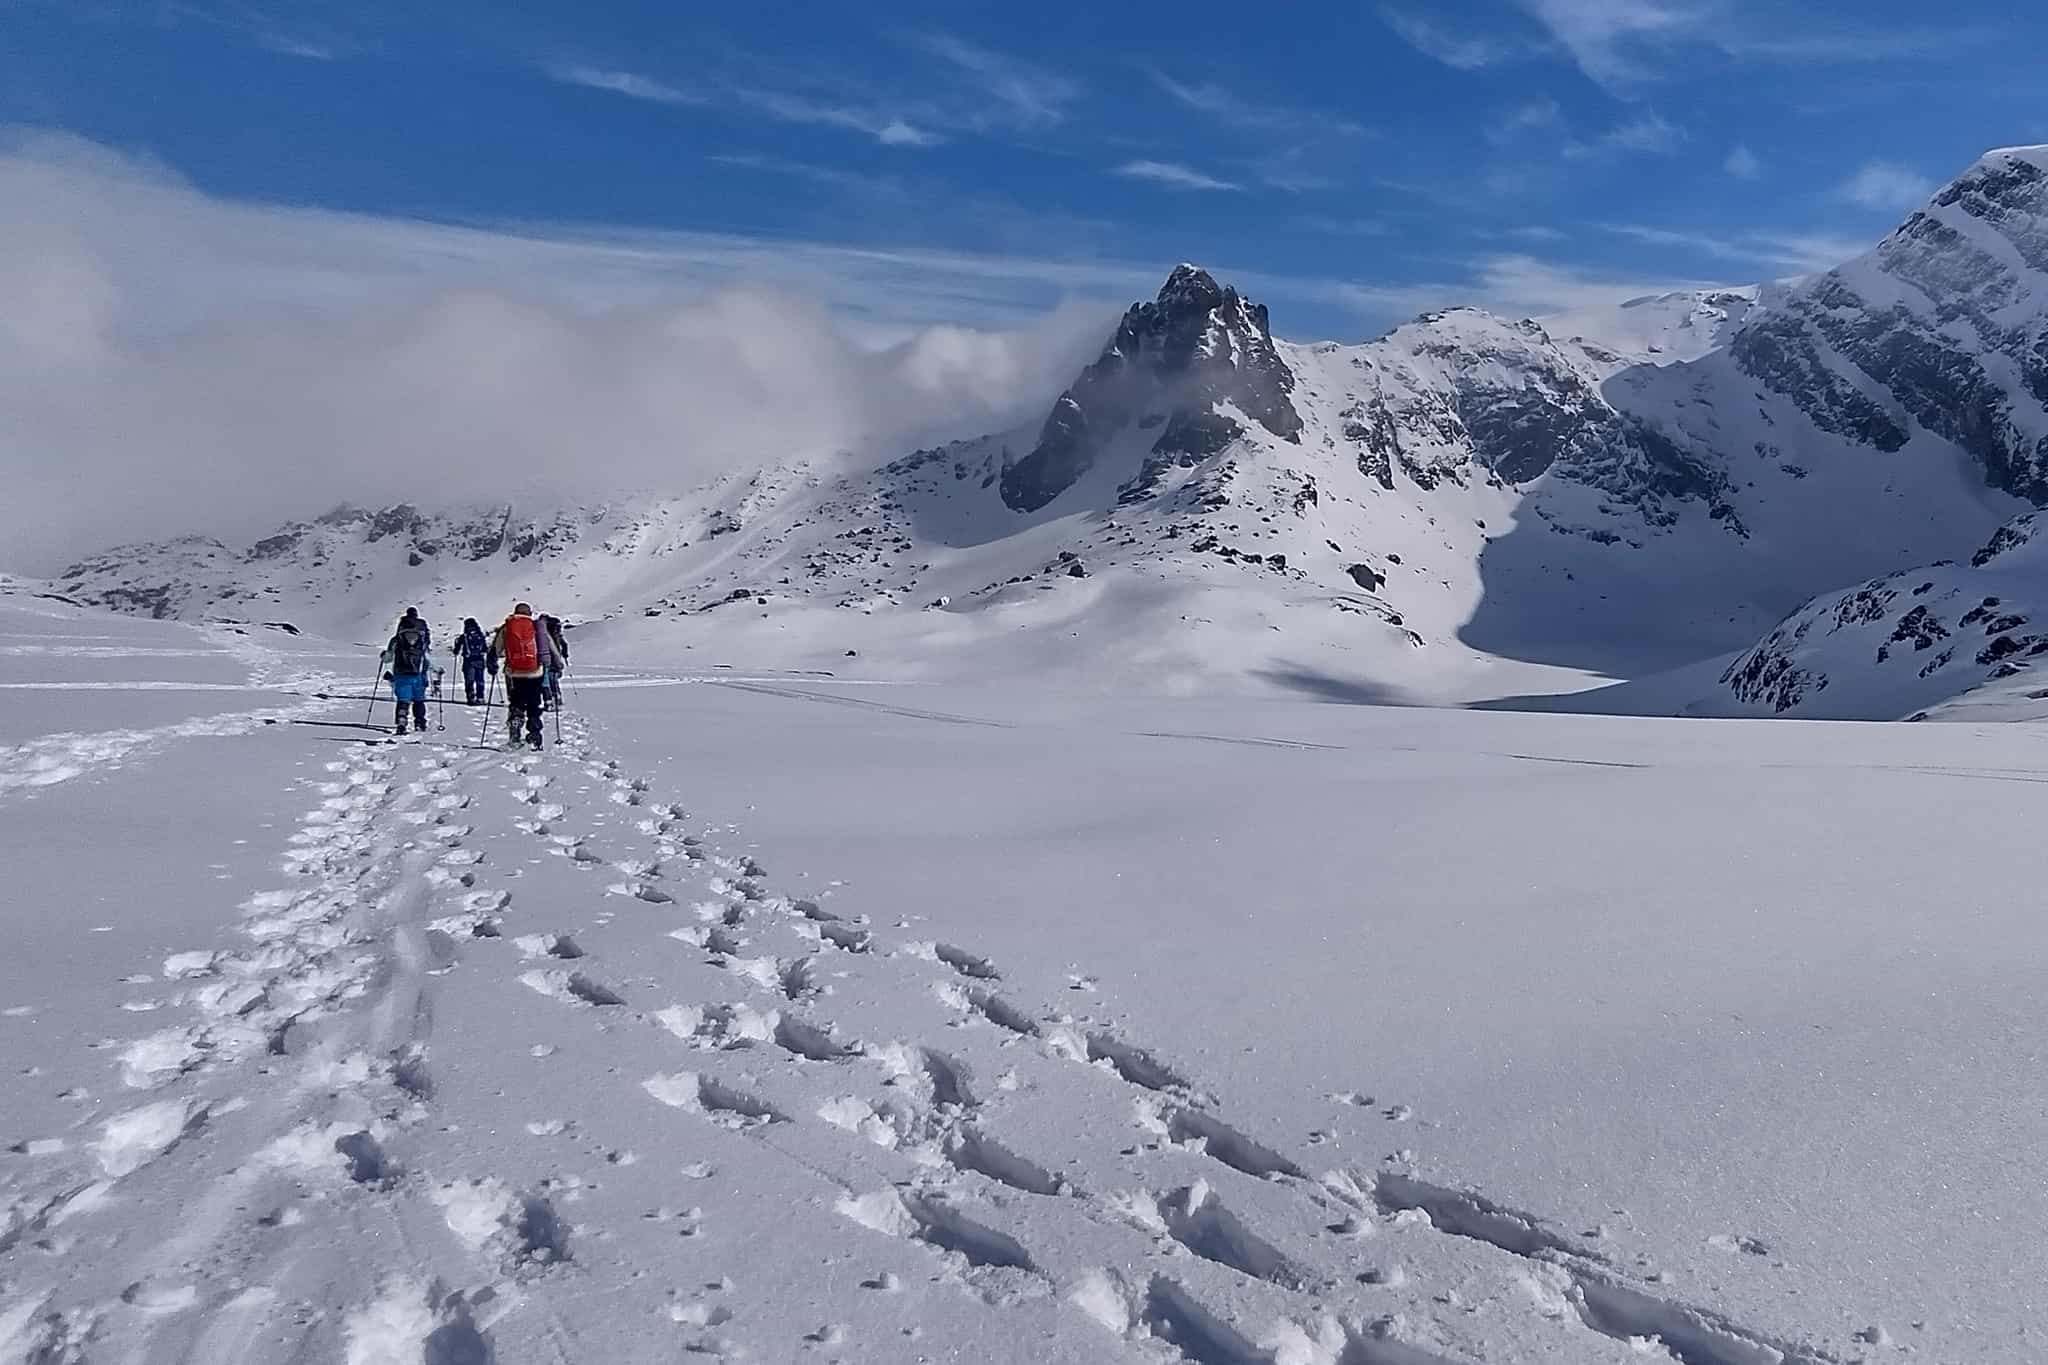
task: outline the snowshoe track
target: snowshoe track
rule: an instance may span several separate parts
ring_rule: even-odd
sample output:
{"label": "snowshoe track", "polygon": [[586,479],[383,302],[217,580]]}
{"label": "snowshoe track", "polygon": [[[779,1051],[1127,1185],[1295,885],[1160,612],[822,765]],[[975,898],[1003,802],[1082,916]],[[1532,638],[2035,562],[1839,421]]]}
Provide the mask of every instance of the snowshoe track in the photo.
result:
{"label": "snowshoe track", "polygon": [[[1311,1174],[1304,1161],[1205,1090],[1192,1070],[1098,1017],[1079,1018],[1035,1006],[1041,995],[968,944],[897,941],[859,915],[778,891],[769,871],[593,747],[575,717],[548,754],[507,759],[432,746],[366,748],[322,773],[285,862],[285,884],[245,905],[241,943],[175,955],[160,971],[188,1018],[121,1047],[118,1074],[137,1102],[107,1123],[68,1183],[0,1227],[0,1257],[17,1257],[71,1207],[207,1140],[223,1109],[220,1081],[259,1066],[311,1076],[265,1102],[275,1131],[213,1187],[216,1203],[264,1202],[282,1172],[353,1188],[358,1220],[406,1254],[358,1274],[342,1335],[367,1341],[389,1321],[419,1322],[448,1360],[478,1361],[581,1358],[580,1328],[544,1282],[601,1253],[608,1233],[579,1224],[578,1189],[642,1156],[613,1148],[539,1185],[481,1170],[433,1170],[414,1159],[439,1101],[431,1040],[439,975],[478,970],[600,1056],[612,1038],[654,1039],[668,1065],[599,1079],[605,1104],[662,1110],[676,1150],[720,1153],[685,1165],[685,1179],[752,1181],[768,1170],[815,1190],[823,1208],[911,1259],[859,1282],[863,1293],[896,1292],[914,1275],[958,1288],[997,1314],[1051,1302],[1110,1358],[1218,1365],[1438,1365],[1487,1359],[1497,1347],[1420,1269],[1490,1285],[1563,1360],[1675,1360],[1684,1365],[1832,1365],[1834,1354],[1776,1340],[1665,1297],[1576,1240],[1485,1196],[1423,1182],[1402,1167]],[[511,826],[540,861],[601,875],[522,934],[522,868],[476,844],[508,784]],[[247,1297],[220,1301],[192,1349],[283,1322],[294,1311],[288,1267],[271,1277],[249,1262]],[[729,1286],[671,1303],[683,1350],[725,1354],[746,1345]],[[93,1339],[110,1309],[42,1295],[30,1311],[40,1359],[65,1360],[63,1341]],[[231,1260],[218,1207],[150,1264],[171,1275],[173,1258]],[[610,956],[618,926],[643,921],[667,955]],[[463,1282],[423,1281],[410,1262],[454,1258],[471,1269]],[[702,1211],[650,1211],[688,1241],[706,1235]],[[574,1143],[578,1126],[566,1117],[527,1124],[532,1141]],[[805,1339],[810,1347],[849,1340],[831,1323]],[[1037,1111],[1045,1098],[1070,1117],[1050,1124]],[[424,1232],[407,1202],[437,1211]],[[796,1347],[757,1339],[757,1355]],[[583,800],[564,777],[588,777]]]}

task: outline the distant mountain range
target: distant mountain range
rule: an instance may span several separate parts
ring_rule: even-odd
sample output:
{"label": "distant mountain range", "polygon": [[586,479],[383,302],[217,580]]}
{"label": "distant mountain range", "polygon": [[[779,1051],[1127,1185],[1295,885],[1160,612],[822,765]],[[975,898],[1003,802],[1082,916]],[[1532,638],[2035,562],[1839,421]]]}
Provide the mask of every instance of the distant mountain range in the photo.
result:
{"label": "distant mountain range", "polygon": [[[1175,269],[1154,300],[1137,304],[1039,425],[909,454],[875,470],[793,461],[684,492],[576,508],[340,509],[241,548],[196,538],[107,550],[58,575],[55,592],[156,616],[286,619],[311,630],[366,636],[408,603],[448,616],[501,613],[514,595],[536,596],[576,621],[592,655],[636,662],[859,669],[896,676],[1031,676],[1165,688],[1277,687],[1357,699],[1459,700],[1638,676],[1713,656],[1741,655],[1689,708],[1725,714],[1904,714],[2027,662],[2034,641],[1996,652],[1907,637],[1818,659],[1815,594],[1969,555],[2048,501],[2048,148],[1989,153],[1864,257],[1803,282],[1656,297],[1544,324],[1462,309],[1427,314],[1366,345],[1298,345],[1273,338],[1266,310],[1193,265]],[[2002,553],[1981,567],[1937,574],[1940,611],[1961,606],[1972,574],[2022,573],[2027,560]],[[1865,626],[1902,630],[1917,579]]]}

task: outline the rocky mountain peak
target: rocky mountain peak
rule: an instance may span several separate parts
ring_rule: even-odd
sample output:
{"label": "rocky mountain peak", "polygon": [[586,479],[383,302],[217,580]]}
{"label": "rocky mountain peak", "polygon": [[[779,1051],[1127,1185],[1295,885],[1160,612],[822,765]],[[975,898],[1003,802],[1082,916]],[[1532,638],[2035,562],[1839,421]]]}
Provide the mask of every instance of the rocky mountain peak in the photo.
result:
{"label": "rocky mountain peak", "polygon": [[1742,331],[1732,347],[1735,360],[1752,378],[1795,401],[1819,428],[1889,452],[1903,450],[1922,430],[1974,458],[1988,486],[2048,506],[2048,235],[2048,148],[2019,148],[1986,154],[1871,252],[1806,284]]}
{"label": "rocky mountain peak", "polygon": [[1158,293],[1156,305],[1159,309],[1177,312],[1191,310],[1207,313],[1224,303],[1225,291],[1208,271],[1191,263],[1182,263],[1174,268]]}
{"label": "rocky mountain peak", "polygon": [[1154,301],[1132,305],[1104,350],[1055,404],[1032,451],[1002,472],[1002,497],[1013,510],[1030,513],[1046,505],[1095,467],[1108,444],[1134,424],[1163,428],[1150,456],[1171,459],[1214,453],[1245,434],[1236,419],[1217,410],[1228,404],[1278,438],[1297,441],[1303,422],[1291,399],[1296,379],[1272,341],[1266,307],[1252,303],[1196,265],[1182,264],[1171,272]]}

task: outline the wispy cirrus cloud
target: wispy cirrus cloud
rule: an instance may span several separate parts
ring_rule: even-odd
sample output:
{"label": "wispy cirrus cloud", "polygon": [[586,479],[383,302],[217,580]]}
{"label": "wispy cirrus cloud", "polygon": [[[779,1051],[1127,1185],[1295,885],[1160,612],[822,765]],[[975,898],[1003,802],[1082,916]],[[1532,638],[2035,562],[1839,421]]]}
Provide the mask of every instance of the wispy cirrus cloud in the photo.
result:
{"label": "wispy cirrus cloud", "polygon": [[578,64],[567,64],[548,68],[548,75],[557,82],[659,104],[683,106],[699,106],[711,103],[707,96],[635,72]]}
{"label": "wispy cirrus cloud", "polygon": [[1066,120],[1068,107],[1082,95],[1082,85],[1071,78],[951,35],[929,34],[919,37],[916,44],[974,80],[977,92],[1002,111],[1002,122],[1025,129],[1055,126]]}
{"label": "wispy cirrus cloud", "polygon": [[1653,246],[1677,249],[1753,268],[1759,266],[1801,275],[1831,270],[1867,250],[1870,244],[1865,238],[1827,233],[1746,232],[1732,235],[1631,223],[1602,223],[1594,226],[1609,234]]}
{"label": "wispy cirrus cloud", "polygon": [[1251,100],[1229,86],[1216,83],[1186,83],[1156,68],[1146,69],[1155,86],[1182,107],[1206,115],[1227,126],[1241,131],[1308,136],[1367,137],[1372,130],[1353,119],[1316,110]]}
{"label": "wispy cirrus cloud", "polygon": [[1810,27],[1760,6],[1741,7],[1714,0],[1518,0],[1591,79],[1610,87],[1632,84],[1663,74],[1667,59],[1685,45],[1712,47],[1735,61],[1810,66],[1875,64],[1925,60],[1930,53],[1963,51],[1996,40],[1998,31],[1981,25],[1853,27],[1835,26]]}
{"label": "wispy cirrus cloud", "polygon": [[1467,72],[1535,57],[1562,56],[1595,83],[1622,92],[1669,75],[1681,54],[1710,50],[1738,62],[1809,66],[1871,64],[1923,59],[1931,52],[1959,52],[1996,40],[1997,31],[1981,25],[1864,27],[1813,25],[1760,5],[1718,0],[1512,0],[1543,35],[1526,39],[1495,33],[1478,35],[1456,32],[1411,10],[1384,7],[1380,16],[1405,42],[1445,65]]}
{"label": "wispy cirrus cloud", "polygon": [[1484,133],[1488,141],[1497,146],[1504,146],[1535,130],[1557,127],[1562,121],[1562,108],[1555,99],[1542,98],[1523,103],[1506,111],[1486,126]]}
{"label": "wispy cirrus cloud", "polygon": [[1120,177],[1154,183],[1170,189],[1185,191],[1238,191],[1244,188],[1241,184],[1217,178],[1181,163],[1147,159],[1135,159],[1114,167],[1111,173]]}
{"label": "wispy cirrus cloud", "polygon": [[1798,32],[1723,33],[1716,36],[1716,44],[1733,57],[1763,62],[1850,65],[1925,59],[1932,55],[1968,50],[1999,39],[2000,30],[1980,25],[1942,26],[1895,26],[1872,30],[1830,30]]}
{"label": "wispy cirrus cloud", "polygon": [[270,51],[307,60],[325,62],[339,60],[345,55],[344,48],[332,42],[312,39],[293,34],[277,32],[262,32],[256,38],[258,45]]}
{"label": "wispy cirrus cloud", "polygon": [[888,147],[933,147],[945,139],[921,123],[861,100],[802,94],[767,84],[718,84],[714,86],[685,86],[639,72],[578,61],[564,61],[543,69],[554,82],[657,104],[703,108],[740,108],[782,123],[831,127],[861,133]]}
{"label": "wispy cirrus cloud", "polygon": [[1874,211],[1902,212],[1920,207],[1937,188],[1932,179],[1905,166],[1875,159],[1865,164],[1839,186],[1836,192],[1839,198]]}
{"label": "wispy cirrus cloud", "polygon": [[1516,0],[1522,9],[1543,27],[1557,47],[1567,54],[1587,77],[1604,86],[1625,85],[1645,80],[1653,73],[1655,55],[1672,44],[1699,35],[1719,10],[1693,0]]}
{"label": "wispy cirrus cloud", "polygon": [[1759,178],[1763,171],[1763,163],[1746,144],[1737,144],[1729,153],[1724,163],[1724,170],[1730,175],[1738,179],[1751,180]]}
{"label": "wispy cirrus cloud", "polygon": [[806,181],[821,185],[870,193],[895,193],[902,189],[902,183],[894,177],[872,175],[795,159],[754,153],[710,154],[705,161],[737,170]]}
{"label": "wispy cirrus cloud", "polygon": [[1532,45],[1497,36],[1476,36],[1454,33],[1430,19],[1408,10],[1387,6],[1380,10],[1381,21],[1407,44],[1424,55],[1455,70],[1476,71],[1534,55]]}
{"label": "wispy cirrus cloud", "polygon": [[734,92],[740,103],[776,120],[793,124],[837,127],[863,133],[884,146],[918,148],[935,146],[944,140],[940,135],[886,110],[766,88],[743,88]]}
{"label": "wispy cirrus cloud", "polygon": [[1636,154],[1672,155],[1686,139],[1686,132],[1652,110],[1645,110],[1589,140],[1574,139],[1565,145],[1563,154],[1567,160],[1590,160],[1604,156]]}
{"label": "wispy cirrus cloud", "polygon": [[1261,184],[1284,193],[1305,194],[1339,189],[1343,183],[1335,177],[1303,169],[1269,165],[1257,169],[1256,177]]}

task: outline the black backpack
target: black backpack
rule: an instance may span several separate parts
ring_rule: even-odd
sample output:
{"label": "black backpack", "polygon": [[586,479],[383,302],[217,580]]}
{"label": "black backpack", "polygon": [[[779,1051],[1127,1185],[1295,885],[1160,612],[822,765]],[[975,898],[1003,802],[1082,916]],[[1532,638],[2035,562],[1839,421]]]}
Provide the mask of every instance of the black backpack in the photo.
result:
{"label": "black backpack", "polygon": [[401,627],[392,640],[392,673],[408,675],[424,674],[427,670],[427,638],[424,631],[414,626]]}

